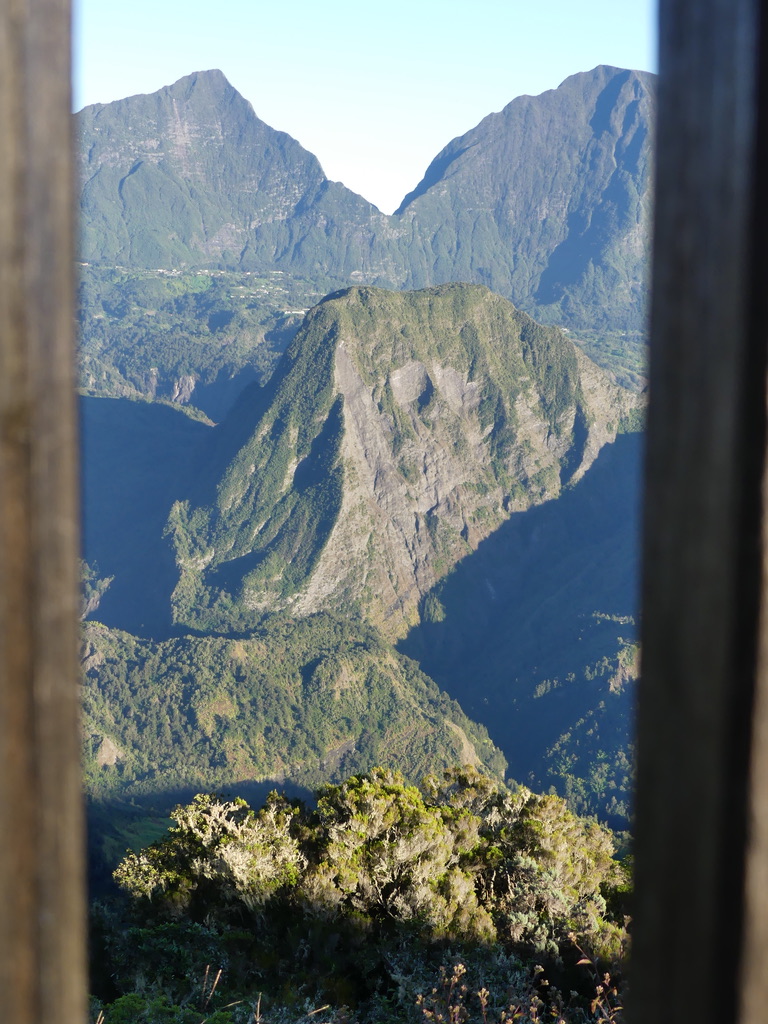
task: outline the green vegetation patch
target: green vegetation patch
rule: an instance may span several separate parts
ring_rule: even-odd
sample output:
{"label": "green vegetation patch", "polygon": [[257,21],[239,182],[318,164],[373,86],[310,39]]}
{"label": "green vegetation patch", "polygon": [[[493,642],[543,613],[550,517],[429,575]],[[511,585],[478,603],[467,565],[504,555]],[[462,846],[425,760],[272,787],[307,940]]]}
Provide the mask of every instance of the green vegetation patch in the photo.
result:
{"label": "green vegetation patch", "polygon": [[[535,795],[525,788],[507,789],[467,765],[426,777],[419,788],[408,784],[401,774],[378,768],[321,789],[312,808],[273,792],[257,812],[244,801],[203,794],[172,812],[174,823],[164,839],[124,857],[114,874],[124,898],[94,908],[95,986],[112,988],[112,1001],[104,1009],[106,1021],[128,1019],[119,1014],[164,1011],[168,1016],[132,1019],[186,1021],[182,1007],[192,1005],[221,1021],[269,1020],[297,1022],[322,1010],[327,1021],[367,1024],[438,1020],[463,1022],[558,1019],[566,1024],[584,1024],[597,995],[602,1013],[613,1007],[614,983],[597,990],[598,966],[614,971],[621,963],[627,936],[619,914],[628,876],[615,859],[611,832],[572,814],[558,797]],[[560,989],[535,981],[545,967],[557,970]]]}
{"label": "green vegetation patch", "polygon": [[84,627],[84,722],[86,779],[89,792],[98,798],[157,797],[180,788],[229,788],[245,781],[254,784],[269,780],[310,788],[384,762],[414,778],[468,755],[501,778],[506,764],[483,728],[475,725],[411,660],[394,652],[369,625],[322,614],[295,621],[279,616],[268,617],[259,629],[240,639],[188,636],[161,642],[145,641],[91,622]]}

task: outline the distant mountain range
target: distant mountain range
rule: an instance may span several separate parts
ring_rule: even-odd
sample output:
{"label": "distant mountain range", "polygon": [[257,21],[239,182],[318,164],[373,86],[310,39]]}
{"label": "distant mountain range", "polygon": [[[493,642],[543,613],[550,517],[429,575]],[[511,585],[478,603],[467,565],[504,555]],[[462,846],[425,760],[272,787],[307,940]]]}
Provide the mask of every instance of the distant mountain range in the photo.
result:
{"label": "distant mountain range", "polygon": [[[93,793],[167,796],[177,787],[255,785],[270,779],[306,786],[387,760],[413,774],[463,758],[501,775],[505,756],[518,776],[537,786],[559,785],[578,807],[627,820],[631,767],[627,758],[631,684],[637,673],[633,593],[638,521],[628,502],[637,482],[638,447],[616,436],[640,428],[654,77],[602,66],[538,97],[521,97],[445,148],[392,217],[325,177],[317,160],[290,137],[264,125],[219,71],[196,73],[155,94],[87,108],[78,115],[81,184],[81,288],[86,614],[102,621],[86,631],[86,764]],[[407,657],[415,658],[492,733],[473,724]]]}
{"label": "distant mountain range", "polygon": [[654,105],[654,75],[602,66],[567,79],[559,88],[535,97],[520,97],[450,144],[436,158],[395,215],[387,217],[361,197],[325,177],[319,162],[289,136],[265,125],[219,71],[197,72],[154,94],[86,108],[77,115],[81,193],[81,260],[99,266],[149,270],[202,268],[271,276],[277,272],[320,286],[313,299],[338,286],[366,283],[403,290],[456,281],[483,283],[541,321],[558,324],[584,335],[602,361],[637,369],[645,320],[648,220],[651,198],[651,141]]}

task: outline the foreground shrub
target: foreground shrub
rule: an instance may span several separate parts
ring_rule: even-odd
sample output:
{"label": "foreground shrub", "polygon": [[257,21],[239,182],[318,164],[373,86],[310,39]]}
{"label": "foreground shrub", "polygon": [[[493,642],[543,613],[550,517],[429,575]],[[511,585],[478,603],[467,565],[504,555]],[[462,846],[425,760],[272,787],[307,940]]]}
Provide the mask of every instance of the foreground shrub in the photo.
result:
{"label": "foreground shrub", "polygon": [[[587,1021],[598,983],[576,960],[590,963],[600,977],[625,955],[626,925],[610,917],[604,893],[620,908],[627,878],[613,858],[613,839],[608,829],[573,815],[559,797],[535,795],[522,786],[510,792],[466,766],[426,780],[421,789],[407,784],[399,773],[378,769],[321,790],[313,810],[272,793],[263,808],[255,812],[243,802],[204,794],[173,812],[175,824],[164,840],[124,859],[114,875],[128,899],[117,920],[104,926],[102,976],[110,976],[118,992],[140,994],[149,1007],[160,994],[182,1010],[193,997],[190,982],[207,965],[220,973],[230,1006],[251,1004],[258,992],[264,1022],[298,1018],[321,1004],[349,1024],[383,1024],[387,1021],[522,1021],[548,1020]],[[534,957],[547,967],[549,987],[533,969]]]}

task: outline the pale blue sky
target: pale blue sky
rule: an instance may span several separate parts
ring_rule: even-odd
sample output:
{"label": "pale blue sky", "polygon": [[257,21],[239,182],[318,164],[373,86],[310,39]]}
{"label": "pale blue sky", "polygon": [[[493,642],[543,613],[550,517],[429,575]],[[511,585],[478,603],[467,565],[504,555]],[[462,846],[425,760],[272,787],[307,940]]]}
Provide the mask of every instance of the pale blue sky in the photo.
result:
{"label": "pale blue sky", "polygon": [[655,71],[655,0],[425,0],[133,0],[75,0],[75,107],[155,90],[197,70],[219,68],[253,106],[258,116],[276,129],[288,132],[318,157],[326,173],[390,212],[419,181],[429,162],[443,146],[516,97],[556,87],[568,75],[603,64]]}

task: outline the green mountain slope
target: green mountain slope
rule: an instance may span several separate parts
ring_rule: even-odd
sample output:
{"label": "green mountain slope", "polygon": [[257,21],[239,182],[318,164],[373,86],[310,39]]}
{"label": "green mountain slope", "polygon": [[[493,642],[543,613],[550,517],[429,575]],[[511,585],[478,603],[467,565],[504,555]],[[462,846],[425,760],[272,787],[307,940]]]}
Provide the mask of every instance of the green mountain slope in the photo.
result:
{"label": "green mountain slope", "polygon": [[190,500],[177,502],[168,521],[180,575],[173,599],[175,622],[200,629],[226,632],[251,628],[264,612],[286,607],[301,615],[327,607],[356,607],[394,636],[416,621],[419,601],[442,575],[515,512],[552,498],[584,475],[599,451],[636,412],[638,399],[615,385],[558,330],[541,326],[484,287],[448,285],[409,294],[358,287],[328,298],[309,313],[267,388],[244,398],[218,433],[219,443]]}
{"label": "green mountain slope", "polygon": [[380,764],[398,767],[415,780],[456,763],[471,763],[502,779],[506,762],[483,728],[473,723],[409,659],[393,651],[370,626],[326,614],[296,621],[274,616],[246,638],[236,639],[185,636],[161,642],[148,641],[93,623],[86,624],[83,637],[85,766],[89,791],[99,797],[150,799],[157,806],[174,799],[182,792],[219,789],[263,795],[276,784],[310,789]]}
{"label": "green mountain slope", "polygon": [[198,409],[215,421],[220,421],[247,384],[268,377],[274,365],[301,322],[305,310],[316,303],[328,289],[275,272],[263,277],[248,272],[202,271],[158,271],[81,266],[79,294],[80,345],[79,350],[81,391],[94,397],[139,398]]}
{"label": "green mountain slope", "polygon": [[[554,784],[579,808],[625,823],[629,809],[634,625],[638,444],[615,433],[638,418],[638,399],[616,386],[559,330],[540,325],[480,285],[447,285],[411,294],[358,287],[331,296],[309,312],[268,384],[249,387],[217,428],[157,402],[83,398],[85,555],[89,562],[90,613],[113,629],[89,624],[86,650],[89,787],[106,795],[162,795],[177,783],[190,789],[263,781],[270,770],[310,788],[323,779],[328,752],[351,742],[338,766],[343,774],[382,760],[418,774],[436,763],[487,757],[442,720],[437,691],[387,644],[411,630],[402,647],[490,733],[509,761],[512,775],[540,789]],[[355,706],[324,703],[296,685],[340,652],[346,650]],[[265,707],[261,746],[230,757],[227,736],[250,734],[257,705]],[[195,716],[199,700],[219,701],[218,679],[227,713],[206,732]],[[250,667],[230,679],[228,652],[241,641]],[[408,741],[387,731],[402,713],[421,723]],[[382,733],[374,757],[363,737]],[[334,715],[346,721],[344,737],[333,734]],[[326,615],[354,613],[344,627]],[[386,640],[361,621],[377,622]],[[267,732],[267,718],[286,724]]]}
{"label": "green mountain slope", "polygon": [[[543,792],[553,785],[580,811],[598,814],[618,827],[625,827],[631,806],[632,775],[631,760],[636,644],[638,515],[641,450],[640,436],[632,433],[603,448],[587,474],[557,499],[511,516],[429,591],[418,606],[420,624],[398,645],[478,722],[482,721],[509,762],[510,775]],[[187,486],[184,469],[192,454],[209,444],[216,432],[175,410],[157,404],[83,398],[82,417],[85,429],[85,551],[109,586],[96,602],[89,580],[90,616],[120,631],[163,638],[171,633],[170,596],[176,580],[173,561],[161,534],[172,500]],[[111,648],[125,679],[140,671],[137,694],[150,683],[141,665],[150,650],[169,650],[178,661],[187,642],[182,636],[163,646],[114,632],[126,641]],[[118,723],[122,709],[136,704],[100,681],[104,669],[92,668],[87,687],[102,686],[102,709],[110,705]],[[96,729],[130,751],[124,734],[125,723]],[[187,662],[206,657],[207,648],[193,637]],[[308,640],[301,657],[307,663],[322,653],[310,654]]]}
{"label": "green mountain slope", "polygon": [[[414,773],[467,758],[497,765],[462,718],[446,726],[443,698],[386,644],[409,633],[406,647],[475,718],[486,721],[512,762],[512,774],[538,785],[557,784],[580,807],[624,817],[627,789],[635,604],[615,579],[631,580],[637,549],[631,515],[598,488],[602,449],[639,420],[638,399],[615,385],[584,354],[584,349],[634,388],[641,383],[653,77],[600,67],[538,97],[521,97],[445,148],[392,218],[324,175],[317,161],[293,140],[263,124],[219,72],[196,73],[159,92],[80,112],[82,386],[90,397],[83,406],[88,610],[110,626],[87,625],[89,783],[94,792],[136,794],[283,777],[304,786],[384,760]],[[353,681],[335,704],[301,688],[320,665]],[[570,336],[533,322],[521,309],[570,329]],[[230,712],[195,717],[204,699]],[[245,650],[242,672],[231,668],[237,643]],[[328,625],[342,611],[357,624]],[[417,723],[408,734],[401,711]]]}

